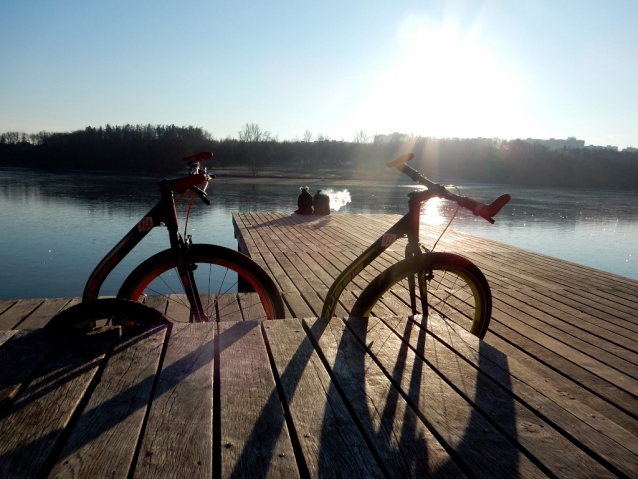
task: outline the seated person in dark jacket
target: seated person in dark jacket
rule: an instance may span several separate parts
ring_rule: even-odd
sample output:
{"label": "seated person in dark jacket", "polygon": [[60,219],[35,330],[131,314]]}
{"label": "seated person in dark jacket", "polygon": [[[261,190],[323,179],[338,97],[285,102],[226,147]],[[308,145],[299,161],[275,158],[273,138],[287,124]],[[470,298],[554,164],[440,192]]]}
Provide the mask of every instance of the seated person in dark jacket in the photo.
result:
{"label": "seated person in dark jacket", "polygon": [[318,190],[316,195],[314,196],[313,200],[314,214],[321,215],[330,215],[330,199],[328,195],[322,193],[322,190]]}
{"label": "seated person in dark jacket", "polygon": [[300,187],[301,192],[298,198],[298,209],[294,213],[308,215],[313,213],[313,199],[311,195],[308,191],[308,186],[304,187]]}

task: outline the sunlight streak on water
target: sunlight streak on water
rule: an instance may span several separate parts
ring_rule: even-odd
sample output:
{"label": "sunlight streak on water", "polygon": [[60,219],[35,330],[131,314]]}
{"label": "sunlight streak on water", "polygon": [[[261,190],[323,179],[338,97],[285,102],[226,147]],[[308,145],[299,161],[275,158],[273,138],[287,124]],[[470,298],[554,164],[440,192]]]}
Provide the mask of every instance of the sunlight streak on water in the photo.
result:
{"label": "sunlight streak on water", "polygon": [[422,223],[427,225],[436,226],[441,225],[448,222],[449,218],[447,219],[443,217],[442,212],[442,206],[443,200],[439,198],[432,198],[423,205],[420,218]]}

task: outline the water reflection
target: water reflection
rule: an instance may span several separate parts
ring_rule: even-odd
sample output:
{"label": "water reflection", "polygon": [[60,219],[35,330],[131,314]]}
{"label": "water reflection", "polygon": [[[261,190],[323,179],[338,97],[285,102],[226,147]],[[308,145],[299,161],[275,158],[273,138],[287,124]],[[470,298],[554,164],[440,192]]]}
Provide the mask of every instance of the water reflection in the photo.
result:
{"label": "water reflection", "polygon": [[443,215],[444,210],[442,206],[443,200],[439,198],[432,198],[423,205],[421,211],[421,215],[420,219],[422,224],[437,226],[447,222],[450,219],[446,220]]}
{"label": "water reflection", "polygon": [[[79,295],[87,278],[99,260],[158,200],[157,178],[107,174],[61,173],[21,170],[0,170],[0,294],[0,298],[43,297],[66,297]],[[522,188],[505,185],[465,184],[460,193],[488,202],[503,193],[510,193],[513,199],[498,216],[494,226],[461,209],[451,228],[638,279],[638,193],[606,190],[567,190]],[[196,242],[219,244],[233,248],[237,247],[233,234],[231,214],[236,211],[269,211],[290,213],[296,209],[299,186],[275,181],[267,184],[243,184],[219,178],[211,183],[208,189],[213,205],[209,207],[195,201],[188,227]],[[328,181],[312,188],[347,190],[351,199],[337,214],[370,213],[403,214],[407,212],[408,193],[416,188],[412,186],[390,186],[333,185]],[[165,229],[156,228],[121,264],[104,286],[103,294],[114,294],[129,270],[152,254],[169,247]],[[455,211],[455,205],[436,198],[423,208],[423,224],[444,226]],[[183,201],[178,208],[182,219],[187,204]]]}

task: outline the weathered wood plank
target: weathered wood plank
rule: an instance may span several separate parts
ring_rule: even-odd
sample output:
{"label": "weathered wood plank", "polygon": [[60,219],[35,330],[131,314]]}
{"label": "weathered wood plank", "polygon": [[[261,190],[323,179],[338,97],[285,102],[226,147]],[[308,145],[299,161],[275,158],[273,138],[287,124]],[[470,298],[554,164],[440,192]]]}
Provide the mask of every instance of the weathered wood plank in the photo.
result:
{"label": "weathered wood plank", "polygon": [[[597,429],[591,436],[605,434],[620,444],[633,443],[624,439],[623,432],[638,436],[638,397],[635,390],[638,371],[638,281],[633,280],[475,236],[450,230],[442,238],[436,250],[459,253],[469,258],[481,268],[492,287],[494,299],[493,319],[485,341],[507,355],[532,377],[540,377],[556,396],[541,393],[566,410],[559,397],[565,401],[582,405],[578,419]],[[399,219],[400,215],[331,215],[328,220],[273,213],[258,214],[244,213],[241,220],[258,238],[253,247],[262,256],[284,255],[288,263],[272,261],[280,273],[292,267],[296,275],[304,271],[298,262],[289,260],[295,254],[308,268],[310,275],[300,288],[286,276],[288,293],[303,294],[302,306],[306,306],[309,298],[314,299],[308,289],[320,290],[369,244]],[[378,273],[403,257],[404,242],[398,241],[349,285],[339,302],[347,309],[352,305],[356,294]],[[390,313],[406,315],[406,291],[398,288],[374,313],[380,315]],[[577,436],[585,433],[568,421],[563,426],[574,442],[583,444],[584,449],[600,447]],[[421,225],[421,237],[430,247],[440,234],[443,228]],[[620,427],[620,431],[602,432],[599,417]],[[613,468],[614,458],[600,456],[607,454],[604,444],[600,452],[591,452]],[[616,471],[622,475],[623,468],[618,465]],[[583,415],[589,410],[594,417]],[[312,312],[318,307],[311,303]]]}
{"label": "weathered wood plank", "polygon": [[0,315],[2,314],[8,309],[14,305],[17,301],[17,300],[13,299],[15,300],[0,300]]}
{"label": "weathered wood plank", "polygon": [[285,404],[291,416],[303,456],[303,461],[310,477],[383,477],[382,473],[367,445],[337,390],[331,386],[330,378],[298,320],[297,319],[265,322],[263,326],[276,370],[276,379],[282,387]]}
{"label": "weathered wood plank", "polygon": [[58,352],[42,370],[6,413],[0,422],[0,435],[3,439],[0,443],[0,477],[35,477],[43,472],[60,438],[85,395],[108,351],[118,336],[119,328],[109,328],[96,331],[88,335],[76,334],[63,343]]}
{"label": "weathered wood plank", "polygon": [[[475,341],[478,348],[484,350],[489,349],[505,369],[501,370],[500,382],[495,381],[493,377],[485,372],[484,360],[473,365],[458,360],[457,351],[448,348],[428,334],[425,342],[420,342],[423,330],[406,319],[384,318],[384,322],[416,350],[420,346],[419,354],[468,399],[473,405],[502,430],[505,435],[528,451],[557,477],[574,478],[587,477],[614,477],[611,473],[561,434],[552,424],[558,424],[562,431],[567,427],[578,435],[585,429],[584,435],[596,433],[580,421],[574,421],[572,416],[531,388],[522,386],[516,389],[523,392],[513,397],[511,383],[516,380],[510,377],[508,367],[514,360],[506,357],[457,326],[450,326],[450,330],[457,332],[457,337]],[[426,322],[444,325],[435,315]],[[535,412],[540,404],[540,412]],[[461,346],[463,341],[457,341]]]}
{"label": "weathered wood plank", "polygon": [[[545,379],[521,365],[513,358],[508,358],[497,350],[479,342],[475,337],[454,325],[434,317],[427,320],[428,331],[432,331],[439,339],[496,382],[503,388],[518,398],[539,415],[557,426],[573,442],[563,445],[560,440],[553,440],[550,447],[557,449],[545,454],[538,453],[534,454],[542,460],[554,457],[553,463],[557,465],[561,464],[561,470],[571,474],[575,467],[581,477],[585,469],[589,469],[585,475],[592,477],[601,477],[603,473],[591,469],[588,464],[591,460],[580,452],[574,452],[572,443],[578,444],[600,457],[618,471],[631,477],[638,474],[638,444],[636,437],[606,418],[598,412],[563,394]],[[437,349],[439,361],[443,359],[446,353],[440,347]],[[545,426],[543,440],[553,430]],[[433,345],[437,346],[438,341],[432,341]],[[577,464],[569,464],[575,460]]]}
{"label": "weathered wood plank", "polygon": [[283,292],[282,295],[291,312],[293,318],[298,318],[309,317],[316,316],[298,292]]}
{"label": "weathered wood plank", "polygon": [[508,314],[495,311],[493,317],[502,324],[518,332],[533,341],[556,353],[562,357],[578,365],[582,368],[638,397],[638,385],[634,377],[628,375],[612,367],[608,366],[600,361],[596,354],[595,348],[591,347],[591,356],[571,346],[572,343],[565,337],[564,342],[554,338],[538,328],[532,327]]}
{"label": "weathered wood plank", "polygon": [[166,296],[167,298],[166,316],[173,322],[188,323],[190,318],[190,305],[185,294],[171,294]]}
{"label": "weathered wood plank", "polygon": [[279,286],[280,291],[284,293],[287,292],[297,292],[294,282],[290,279],[284,270],[271,252],[265,252],[261,254],[268,265],[272,278]]}
{"label": "weathered wood plank", "polygon": [[18,333],[17,332],[16,330],[11,330],[9,331],[0,331],[0,346],[1,346]]}
{"label": "weathered wood plank", "polygon": [[267,318],[266,313],[258,293],[254,292],[242,293],[238,294],[238,298],[241,309],[241,312],[244,320],[266,320]]}
{"label": "weathered wood plank", "polygon": [[127,477],[130,470],[157,372],[167,330],[167,326],[159,326],[140,334],[123,336],[118,342],[89,401],[58,458],[49,477],[72,478]]}
{"label": "weathered wood plank", "polygon": [[4,311],[0,316],[0,330],[8,330],[17,329],[17,326],[30,314],[45,301],[42,299],[31,299],[27,300],[20,300],[15,303]]}
{"label": "weathered wood plank", "polygon": [[222,477],[263,478],[268,477],[293,478],[299,475],[291,442],[262,335],[260,321],[244,321],[232,323],[219,323],[220,375],[221,472]]}
{"label": "weathered wood plank", "polygon": [[56,298],[52,299],[46,299],[43,304],[38,307],[35,311],[25,318],[22,322],[18,324],[16,328],[22,330],[27,329],[27,330],[44,327],[57,313],[66,308],[68,304],[72,301],[72,298]]}
{"label": "weathered wood plank", "polygon": [[[217,296],[217,309],[219,313],[218,316],[220,321],[240,321],[243,319],[241,310],[236,294],[224,294]],[[214,311],[211,311],[212,315],[208,317],[215,317]]]}
{"label": "weathered wood plank", "polygon": [[[493,292],[493,301],[494,307],[501,311],[512,314],[518,317],[528,314],[562,332],[556,334],[562,337],[573,337],[586,342],[595,347],[608,352],[638,365],[638,345],[636,341],[619,334],[609,331],[592,322],[584,323],[583,319],[579,319],[578,315],[574,310],[571,314],[563,312],[546,304],[517,292]],[[583,351],[590,348],[584,346]]]}
{"label": "weathered wood plank", "polygon": [[[359,423],[392,477],[402,478],[409,477],[413,478],[438,476],[445,477],[466,477],[462,471],[386,377],[383,372],[342,322],[336,319],[330,320],[322,318],[317,320],[305,318],[304,323],[312,338],[318,345],[322,357],[327,364],[333,379],[349,405],[356,415]],[[323,331],[321,335],[314,335],[313,330]]]}
{"label": "weathered wood plank", "polygon": [[215,323],[172,324],[168,345],[150,410],[134,474],[135,478],[172,477],[207,478],[212,477],[212,413],[213,403],[212,396]]}
{"label": "weathered wood plank", "polygon": [[[490,330],[485,338],[487,342],[508,356],[526,363],[531,369],[543,371],[552,378],[556,385],[560,385],[574,396],[578,395],[578,391],[573,388],[582,388],[593,393],[590,398],[595,401],[597,397],[602,397],[616,407],[634,416],[638,416],[638,398],[616,386],[577,364],[566,359],[557,352],[547,348],[542,344],[533,341],[515,329],[511,329],[493,320],[490,324]],[[602,411],[604,406],[600,405],[592,408]],[[582,396],[582,402],[589,404],[586,397]],[[611,418],[610,414],[604,411],[604,415]]]}
{"label": "weathered wood plank", "polygon": [[[393,332],[378,319],[349,318],[346,324],[373,356],[386,375],[408,400],[431,430],[435,430],[437,435],[447,448],[455,452],[454,458],[457,463],[466,465],[464,469],[479,477],[545,477],[544,473],[532,462],[480,412],[475,409],[454,389],[440,376],[426,364]],[[474,375],[465,379],[479,388],[478,377]],[[420,339],[419,351],[426,340],[425,333]],[[513,411],[506,409],[505,413],[510,413],[510,420],[514,420]]]}
{"label": "weathered wood plank", "polygon": [[[553,316],[519,302],[516,298],[507,297],[507,304],[501,299],[502,295],[493,296],[493,316],[500,313],[509,318],[514,317],[519,321],[525,321],[525,327],[532,328],[540,333],[551,336],[553,340],[562,342],[582,353],[593,357],[597,360],[623,373],[635,378],[638,373],[638,352],[615,346],[613,343],[570,323],[569,319],[565,321],[557,319]],[[518,306],[514,307],[509,304]]]}
{"label": "weathered wood plank", "polygon": [[59,337],[46,330],[40,330],[28,331],[10,332],[12,337],[0,350],[0,412],[5,409],[23,386],[35,373],[41,366],[48,355],[59,341]]}
{"label": "weathered wood plank", "polygon": [[165,315],[168,301],[168,299],[165,295],[150,295],[144,298],[144,304],[159,311],[161,313]]}

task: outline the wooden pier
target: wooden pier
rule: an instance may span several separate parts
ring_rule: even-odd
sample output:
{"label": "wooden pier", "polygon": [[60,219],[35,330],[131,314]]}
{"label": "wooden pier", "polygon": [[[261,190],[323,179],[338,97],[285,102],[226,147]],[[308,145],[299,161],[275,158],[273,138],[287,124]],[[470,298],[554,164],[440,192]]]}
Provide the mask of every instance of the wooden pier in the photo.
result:
{"label": "wooden pier", "polygon": [[[17,300],[0,302],[0,462],[0,477],[574,477],[638,477],[638,282],[462,233],[447,232],[436,249],[465,255],[481,268],[493,289],[494,307],[489,333],[483,342],[437,317],[410,320],[400,301],[387,302],[387,316],[366,319],[348,318],[346,312],[368,280],[404,254],[400,240],[360,276],[343,295],[338,318],[317,319],[326,291],[340,270],[399,218],[391,215],[333,215],[322,217],[261,213],[237,213],[233,218],[240,249],[268,270],[281,289],[290,319],[262,322],[243,321],[165,326],[123,337],[118,328],[102,328],[88,335],[57,337],[40,328],[56,313],[78,299]],[[422,239],[431,245],[441,230],[423,226]]]}

